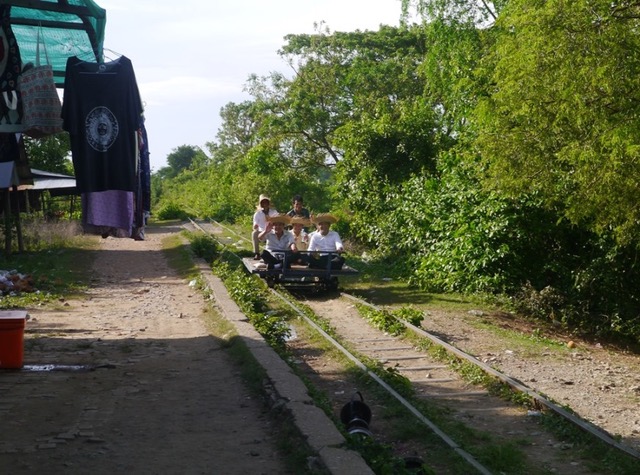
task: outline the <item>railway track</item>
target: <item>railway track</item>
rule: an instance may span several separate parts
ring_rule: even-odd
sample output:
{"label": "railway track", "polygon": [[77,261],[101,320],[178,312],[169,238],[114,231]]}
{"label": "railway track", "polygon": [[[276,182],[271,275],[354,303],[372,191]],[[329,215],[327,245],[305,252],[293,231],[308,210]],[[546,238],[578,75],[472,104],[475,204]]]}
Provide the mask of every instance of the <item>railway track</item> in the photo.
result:
{"label": "railway track", "polygon": [[[365,323],[360,316],[355,306],[362,305],[381,310],[373,305],[346,293],[329,298],[321,296],[302,296],[299,304],[276,290],[271,291],[358,367],[376,381],[381,387],[395,398],[416,418],[442,439],[445,443],[479,473],[487,474],[491,472],[413,405],[382,380],[363,360],[374,361],[387,370],[402,375],[414,387],[416,396],[447,411],[453,411],[458,419],[484,429],[507,440],[512,434],[524,431],[532,442],[528,454],[534,460],[548,458],[549,445],[548,435],[538,430],[532,431],[532,420],[539,412],[526,410],[491,395],[485,390],[467,383],[452,369],[405,339],[384,334]],[[639,460],[640,454],[634,449],[620,443],[600,428],[581,419],[515,379],[505,375],[421,328],[402,321],[409,331],[433,345],[437,345],[457,359],[474,366],[509,386],[513,391],[526,394],[540,410],[551,411],[569,423],[592,435],[611,447]],[[328,334],[306,315],[301,303],[331,325],[339,337],[335,338]],[[216,235],[217,223],[205,225],[193,224],[204,232]],[[587,471],[581,472],[577,466],[569,464],[555,469],[560,473],[565,469],[575,473],[594,473]],[[223,244],[229,245],[237,240],[227,238]],[[313,370],[321,372],[321,367]]]}
{"label": "railway track", "polygon": [[[358,354],[367,356],[406,376],[408,374],[413,376],[406,378],[414,384],[416,372],[428,372],[429,383],[439,385],[441,394],[452,390],[459,394],[459,388],[451,384],[460,380],[454,374],[448,371],[446,366],[426,357],[410,345],[398,338],[387,336],[382,336],[374,331],[368,331],[364,330],[357,335],[351,335],[350,342],[355,345]],[[479,473],[487,475],[493,473],[458,444],[443,430],[400,394],[374,371],[363,362],[362,357],[349,350],[340,342],[330,335],[305,314],[304,310],[274,289],[273,293],[289,306],[314,329],[341,352],[354,364],[368,375],[386,391],[403,405],[411,414],[432,431],[448,446],[453,450]],[[463,391],[465,397],[473,397],[477,394],[487,394]],[[331,324],[337,324],[335,320],[331,319]],[[345,336],[344,330],[341,334],[342,340]],[[322,316],[327,320],[327,315]]]}

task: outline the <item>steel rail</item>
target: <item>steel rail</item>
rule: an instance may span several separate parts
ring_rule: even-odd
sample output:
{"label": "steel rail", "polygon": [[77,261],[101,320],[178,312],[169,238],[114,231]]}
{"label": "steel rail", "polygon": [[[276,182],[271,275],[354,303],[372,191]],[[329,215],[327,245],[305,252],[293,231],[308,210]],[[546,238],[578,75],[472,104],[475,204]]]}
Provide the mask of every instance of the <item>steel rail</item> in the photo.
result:
{"label": "steel rail", "polygon": [[275,289],[270,289],[274,294],[301,316],[304,320],[342,353],[359,368],[379,384],[385,390],[395,398],[419,420],[428,427],[462,458],[476,469],[480,473],[484,475],[491,475],[491,472],[460,446],[444,432],[434,423],[426,417],[416,408],[363,363],[354,355],[312,320],[301,310]]}
{"label": "steel rail", "polygon": [[[632,457],[640,459],[640,452],[617,441],[602,429],[585,421],[578,416],[564,409],[520,382],[504,374],[456,347],[451,345],[425,330],[414,325],[406,321],[399,319],[406,327],[418,335],[426,338],[453,354],[479,367],[486,373],[495,377],[512,388],[526,394],[538,403],[552,411],[561,417],[601,440],[603,442],[624,452]],[[379,311],[382,309],[374,305],[359,298],[346,293],[341,293],[341,296]]]}

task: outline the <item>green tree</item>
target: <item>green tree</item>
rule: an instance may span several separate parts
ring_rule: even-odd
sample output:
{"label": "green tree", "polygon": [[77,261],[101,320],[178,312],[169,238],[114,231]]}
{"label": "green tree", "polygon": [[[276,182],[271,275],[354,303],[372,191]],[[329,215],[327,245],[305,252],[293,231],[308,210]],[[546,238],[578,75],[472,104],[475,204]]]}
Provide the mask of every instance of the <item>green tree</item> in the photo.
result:
{"label": "green tree", "polygon": [[[381,193],[387,184],[400,182],[412,173],[424,169],[433,169],[435,117],[430,104],[421,96],[426,85],[416,70],[428,48],[422,27],[382,27],[379,31],[333,32],[319,30],[315,35],[289,35],[281,53],[296,72],[282,97],[282,111],[274,124],[287,133],[289,142],[296,145],[290,148],[309,158],[310,169],[336,165],[338,174],[332,178],[337,194],[334,198],[343,197],[347,208],[361,212],[353,216],[357,229],[357,220],[371,224],[368,210],[376,207],[370,196]],[[378,207],[373,216],[378,219],[381,211]]]}
{"label": "green tree", "polygon": [[479,129],[478,147],[485,159],[489,184],[513,195],[533,191],[539,193],[547,206],[560,209],[567,219],[603,234],[613,232],[622,243],[636,241],[640,228],[640,208],[636,205],[640,189],[640,124],[636,119],[640,112],[640,37],[638,33],[640,6],[632,2],[611,2],[603,0],[550,1],[512,0],[496,24],[496,43],[485,65],[486,74],[491,76],[492,89],[478,109]]}
{"label": "green tree", "polygon": [[365,111],[373,113],[383,105],[415,94],[421,86],[415,75],[415,63],[424,47],[424,41],[418,29],[402,29],[383,27],[379,32],[370,32],[332,33],[321,24],[314,35],[289,35],[280,53],[293,70],[293,77],[289,79],[277,72],[265,78],[253,77],[247,88],[261,108],[260,140],[277,140],[283,160],[301,172],[313,174],[317,169],[330,168],[343,159],[344,151],[336,142],[337,131],[346,124],[356,122]]}
{"label": "green tree", "polygon": [[68,174],[73,175],[73,167],[71,161],[69,135],[65,132],[38,139],[35,139],[28,136],[23,136],[25,146],[25,150],[28,158],[30,167],[55,173]]}
{"label": "green tree", "polygon": [[206,144],[215,163],[219,163],[236,156],[240,156],[248,152],[258,142],[258,136],[257,132],[260,124],[260,115],[258,109],[257,102],[255,101],[245,101],[239,104],[231,102],[227,104],[221,109],[220,114],[222,121],[221,126],[217,133],[217,140]]}
{"label": "green tree", "polygon": [[169,176],[174,177],[180,174],[183,170],[187,170],[193,166],[197,166],[205,164],[207,160],[207,158],[203,151],[196,146],[182,145],[173,149],[171,153],[167,156],[167,163],[170,171],[168,172]]}
{"label": "green tree", "polygon": [[464,0],[401,0],[402,8],[402,18],[406,21],[414,14],[425,19],[428,22],[435,20],[453,21],[457,23],[464,23],[473,24],[485,27],[494,22],[501,11],[510,0],[495,0],[491,1],[485,0],[474,1]]}

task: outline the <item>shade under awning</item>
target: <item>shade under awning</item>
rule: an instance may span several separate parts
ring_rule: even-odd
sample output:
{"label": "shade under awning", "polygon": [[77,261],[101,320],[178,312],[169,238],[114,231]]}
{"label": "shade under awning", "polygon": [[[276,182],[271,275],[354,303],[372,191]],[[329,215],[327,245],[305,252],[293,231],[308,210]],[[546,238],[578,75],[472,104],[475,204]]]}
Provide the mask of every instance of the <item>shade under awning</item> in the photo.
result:
{"label": "shade under awning", "polygon": [[[0,0],[0,9],[9,8],[8,15],[10,27],[16,39],[23,65],[30,62],[36,64],[36,50],[39,30],[45,45],[49,61],[53,68],[55,80],[58,87],[63,87],[67,59],[73,55],[88,61],[102,61],[104,57],[103,48],[106,20],[106,11],[90,0]],[[43,55],[41,51],[41,64],[43,61]]]}

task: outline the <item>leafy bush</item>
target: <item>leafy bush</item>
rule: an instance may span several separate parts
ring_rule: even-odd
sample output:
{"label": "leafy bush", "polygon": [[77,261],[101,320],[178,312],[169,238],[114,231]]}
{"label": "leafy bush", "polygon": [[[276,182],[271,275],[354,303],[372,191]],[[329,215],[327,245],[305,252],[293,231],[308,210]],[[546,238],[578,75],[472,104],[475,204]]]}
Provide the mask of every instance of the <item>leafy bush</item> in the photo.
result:
{"label": "leafy bush", "polygon": [[385,332],[395,336],[403,334],[406,329],[404,325],[395,318],[392,314],[385,310],[377,310],[365,305],[358,305],[357,307],[361,315],[373,326]]}
{"label": "leafy bush", "polygon": [[176,219],[181,220],[185,220],[189,218],[189,216],[179,205],[174,202],[168,202],[161,206],[155,213],[157,218],[161,220],[172,220]]}
{"label": "leafy bush", "polygon": [[395,318],[406,321],[415,326],[420,327],[421,324],[424,318],[424,315],[422,311],[414,307],[408,306],[404,306],[391,312]]}
{"label": "leafy bush", "polygon": [[560,321],[566,305],[566,299],[558,290],[548,286],[539,291],[534,288],[531,284],[527,282],[518,293],[514,294],[514,306],[516,310],[524,314],[543,320],[549,319],[553,321]]}
{"label": "leafy bush", "polygon": [[559,211],[543,207],[536,195],[522,195],[514,199],[482,188],[477,180],[473,162],[451,154],[441,157],[437,176],[418,175],[378,196],[380,200],[369,215],[369,207],[354,218],[354,222],[369,221],[370,225],[357,227],[359,235],[380,253],[395,260],[395,269],[405,269],[404,278],[422,289],[439,292],[477,293],[510,296],[518,310],[532,317],[560,321],[570,328],[601,335],[620,335],[640,339],[640,267],[636,266],[638,251],[634,246],[624,247],[616,242],[613,236],[599,235],[561,219]]}
{"label": "leafy bush", "polygon": [[252,324],[271,346],[278,348],[284,347],[286,339],[290,334],[290,329],[284,318],[277,313],[270,311],[267,305],[268,293],[262,282],[240,270],[233,270],[226,264],[217,265],[215,270],[223,280],[230,295],[240,308],[248,317]]}
{"label": "leafy bush", "polygon": [[209,263],[211,263],[219,256],[221,247],[219,243],[211,236],[203,234],[193,234],[189,236],[191,248],[196,256],[204,259]]}

